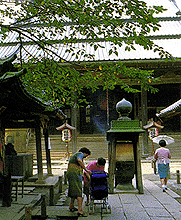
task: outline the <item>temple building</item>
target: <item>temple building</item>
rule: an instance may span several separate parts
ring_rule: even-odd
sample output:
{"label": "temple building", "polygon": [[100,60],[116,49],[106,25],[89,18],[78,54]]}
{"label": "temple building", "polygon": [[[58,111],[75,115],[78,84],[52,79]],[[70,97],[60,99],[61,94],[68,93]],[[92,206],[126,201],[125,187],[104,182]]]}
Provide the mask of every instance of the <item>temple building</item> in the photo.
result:
{"label": "temple building", "polygon": [[[161,5],[168,10],[156,16],[161,26],[158,32],[149,33],[149,37],[157,44],[161,46],[164,50],[169,52],[173,56],[175,60],[168,60],[167,62],[163,59],[161,59],[158,53],[151,51],[145,50],[139,46],[135,46],[137,50],[125,51],[124,47],[117,48],[119,56],[113,55],[113,54],[109,56],[106,51],[110,48],[109,42],[100,41],[100,45],[104,46],[104,48],[98,48],[94,53],[95,57],[94,62],[100,63],[105,62],[109,63],[121,61],[126,67],[130,67],[139,68],[143,70],[154,70],[154,77],[158,77],[161,79],[153,84],[153,86],[160,90],[154,94],[141,89],[139,85],[135,83],[134,86],[142,91],[142,92],[133,94],[125,92],[118,85],[112,92],[111,90],[103,91],[101,87],[94,93],[85,89],[84,94],[87,98],[88,103],[79,108],[77,116],[77,134],[96,134],[105,135],[110,126],[111,121],[118,118],[118,114],[115,107],[116,103],[124,98],[133,104],[133,110],[130,116],[133,119],[139,119],[141,123],[144,127],[151,118],[155,122],[160,119],[156,117],[156,114],[166,107],[180,99],[181,93],[181,56],[180,52],[181,44],[181,13],[175,1],[165,0],[154,1],[154,5]],[[32,41],[25,39],[20,43],[17,39],[18,35],[19,34],[10,32],[3,45],[0,46],[0,53],[2,58],[9,56],[17,49],[17,55],[20,60],[28,61],[29,55],[30,54],[35,57],[45,56],[43,50],[38,50]],[[73,56],[73,52],[68,54],[64,52],[69,48],[69,45],[64,46],[60,36],[56,36],[55,52],[66,61],[73,62],[80,61],[92,62],[80,56],[78,60]],[[180,116],[176,115],[172,121],[159,121],[164,127],[161,132],[180,132],[181,128],[181,123]],[[67,116],[68,123],[71,124],[72,117],[71,113],[71,109],[68,107],[63,110]],[[79,42],[79,48],[86,47],[88,51],[92,49],[89,44],[85,42]],[[148,5],[153,5],[153,0],[146,0]],[[70,31],[67,24],[67,34]],[[147,143],[143,141],[143,146]],[[149,153],[145,149],[145,154]],[[122,80],[126,82],[126,78]],[[147,138],[147,134],[145,134],[145,138]]]}

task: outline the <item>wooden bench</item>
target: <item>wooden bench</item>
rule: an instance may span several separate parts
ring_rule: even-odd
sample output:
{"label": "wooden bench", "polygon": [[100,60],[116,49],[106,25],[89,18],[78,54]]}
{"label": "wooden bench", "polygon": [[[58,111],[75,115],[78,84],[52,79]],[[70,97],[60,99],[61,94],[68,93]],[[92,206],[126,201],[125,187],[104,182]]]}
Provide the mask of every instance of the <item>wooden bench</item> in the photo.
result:
{"label": "wooden bench", "polygon": [[[24,176],[11,176],[12,186],[15,186],[16,191],[15,196],[15,201],[17,201],[18,195],[18,188],[20,181],[22,183],[21,187],[22,185],[22,197],[23,199],[24,191]],[[16,184],[13,184],[14,183]]]}

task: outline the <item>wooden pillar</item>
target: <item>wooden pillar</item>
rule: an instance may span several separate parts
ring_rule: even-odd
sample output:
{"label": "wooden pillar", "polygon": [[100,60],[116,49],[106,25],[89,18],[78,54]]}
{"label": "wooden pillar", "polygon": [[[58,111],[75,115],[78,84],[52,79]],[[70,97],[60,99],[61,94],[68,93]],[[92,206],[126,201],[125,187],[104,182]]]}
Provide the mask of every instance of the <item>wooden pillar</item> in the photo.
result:
{"label": "wooden pillar", "polygon": [[139,106],[140,108],[139,101],[139,95],[140,94],[136,93],[134,95],[134,120],[137,119],[135,120],[139,120]]}
{"label": "wooden pillar", "polygon": [[52,175],[51,163],[50,148],[49,150],[48,138],[49,134],[48,136],[48,128],[44,128],[44,135],[45,143],[46,157],[47,169],[48,175]]}
{"label": "wooden pillar", "polygon": [[[179,87],[179,91],[180,97],[181,99],[181,84]],[[179,118],[180,122],[180,129],[179,129],[181,132],[181,114]]]}
{"label": "wooden pillar", "polygon": [[72,133],[72,153],[73,155],[76,151],[77,153],[77,107],[76,103],[75,103],[71,110],[71,122],[72,126],[76,128],[76,129],[71,131]]}
{"label": "wooden pillar", "polygon": [[0,118],[0,172],[3,173],[4,173],[5,161],[5,139],[4,141],[5,135],[5,130],[3,126],[2,120]]}
{"label": "wooden pillar", "polygon": [[54,186],[52,186],[54,185],[50,186],[50,192],[49,205],[52,206],[54,205],[54,194],[55,194],[54,190]]}
{"label": "wooden pillar", "polygon": [[59,176],[59,193],[62,193],[63,191],[63,184],[62,186],[63,182],[62,184],[63,176]]}
{"label": "wooden pillar", "polygon": [[144,193],[143,189],[142,176],[141,166],[140,151],[138,141],[138,137],[135,137],[135,139],[133,141],[134,157],[136,173],[135,172],[136,176],[136,188],[138,189],[139,193],[139,194],[143,194]]}
{"label": "wooden pillar", "polygon": [[42,155],[41,140],[41,135],[40,120],[38,119],[36,119],[35,131],[36,137],[36,150],[37,158],[38,174],[38,178],[37,183],[44,183],[43,178],[43,172],[42,159]]}
{"label": "wooden pillar", "polygon": [[[142,124],[143,126],[147,124],[148,118],[147,103],[147,91],[146,91],[143,89],[142,88],[141,95],[141,103],[142,119]],[[148,149],[148,132],[144,132],[142,135],[143,141],[142,140],[143,146],[143,155],[147,155],[149,154]]]}
{"label": "wooden pillar", "polygon": [[115,166],[116,150],[116,142],[114,138],[113,140],[109,142],[108,146],[109,160],[109,166],[108,170],[109,176],[109,193],[114,193],[114,182]]}

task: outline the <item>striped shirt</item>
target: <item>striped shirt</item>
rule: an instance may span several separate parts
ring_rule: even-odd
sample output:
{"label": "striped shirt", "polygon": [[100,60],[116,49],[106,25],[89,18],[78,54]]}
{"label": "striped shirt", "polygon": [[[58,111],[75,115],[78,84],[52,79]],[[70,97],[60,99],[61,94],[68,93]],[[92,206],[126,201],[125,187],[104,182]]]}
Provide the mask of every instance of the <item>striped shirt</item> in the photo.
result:
{"label": "striped shirt", "polygon": [[157,159],[157,163],[159,164],[163,164],[170,163],[169,157],[171,156],[170,151],[169,149],[162,147],[157,149],[156,149],[155,153],[154,158]]}

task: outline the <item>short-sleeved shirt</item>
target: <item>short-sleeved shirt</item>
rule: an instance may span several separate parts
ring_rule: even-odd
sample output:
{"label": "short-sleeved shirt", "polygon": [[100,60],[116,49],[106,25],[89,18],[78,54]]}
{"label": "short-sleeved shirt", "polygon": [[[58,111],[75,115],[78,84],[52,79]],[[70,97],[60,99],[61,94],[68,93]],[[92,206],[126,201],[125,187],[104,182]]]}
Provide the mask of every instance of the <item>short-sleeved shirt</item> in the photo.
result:
{"label": "short-sleeved shirt", "polygon": [[[86,168],[91,171],[104,171],[105,167],[105,166],[98,167],[97,165],[97,161],[94,161],[90,162]],[[88,181],[85,175],[84,176],[84,182],[88,182]],[[86,171],[83,172],[86,173]]]}
{"label": "short-sleeved shirt", "polygon": [[78,173],[76,174],[81,175],[83,174],[83,170],[79,163],[78,162],[79,157],[83,162],[83,156],[84,156],[82,152],[78,152],[74,154],[69,160],[69,162],[67,172],[67,176],[71,173]]}
{"label": "short-sleeved shirt", "polygon": [[76,153],[70,158],[69,163],[69,164],[73,163],[71,164],[75,164],[79,165],[78,162],[79,157],[80,158],[82,162],[83,160],[83,156],[84,156],[82,152],[78,152]]}
{"label": "short-sleeved shirt", "polygon": [[170,163],[169,157],[171,156],[170,151],[169,149],[163,147],[156,149],[154,158],[155,157],[157,156],[158,157],[157,159],[157,163],[159,164],[163,164]]}

